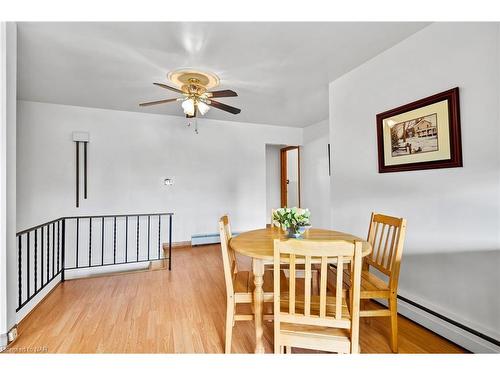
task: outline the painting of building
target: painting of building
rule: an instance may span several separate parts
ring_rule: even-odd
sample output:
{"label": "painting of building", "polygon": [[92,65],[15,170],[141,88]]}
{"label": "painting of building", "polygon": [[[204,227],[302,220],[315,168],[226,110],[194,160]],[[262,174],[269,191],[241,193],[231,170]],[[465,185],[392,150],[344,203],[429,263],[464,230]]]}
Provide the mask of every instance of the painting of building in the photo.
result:
{"label": "painting of building", "polygon": [[421,138],[424,137],[437,136],[437,126],[430,121],[426,119],[422,119],[421,121],[417,123],[414,127],[414,131],[417,137]]}
{"label": "painting of building", "polygon": [[416,118],[403,122],[397,123],[391,127],[391,132],[392,154],[393,157],[413,154],[418,153],[430,152],[438,150],[438,137],[437,116],[435,113],[422,117]]}

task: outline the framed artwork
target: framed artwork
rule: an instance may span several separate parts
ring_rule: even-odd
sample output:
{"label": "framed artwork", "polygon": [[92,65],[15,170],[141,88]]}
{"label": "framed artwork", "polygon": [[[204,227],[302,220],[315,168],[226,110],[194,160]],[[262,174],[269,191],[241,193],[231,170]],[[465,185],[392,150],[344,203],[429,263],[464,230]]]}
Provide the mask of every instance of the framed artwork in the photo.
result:
{"label": "framed artwork", "polygon": [[462,160],[459,99],[459,89],[457,87],[376,115],[377,116],[377,130],[379,173],[396,172],[416,170],[444,168],[462,167]]}

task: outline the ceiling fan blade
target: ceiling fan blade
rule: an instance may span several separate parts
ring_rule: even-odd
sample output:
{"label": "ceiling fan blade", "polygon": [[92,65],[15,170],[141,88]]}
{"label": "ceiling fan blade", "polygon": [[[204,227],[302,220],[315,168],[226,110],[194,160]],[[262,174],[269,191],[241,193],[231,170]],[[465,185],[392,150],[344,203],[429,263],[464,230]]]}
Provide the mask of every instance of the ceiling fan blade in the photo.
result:
{"label": "ceiling fan blade", "polygon": [[179,100],[176,98],[172,98],[174,99],[167,99],[155,101],[150,102],[140,103],[139,106],[149,106],[153,105],[166,103],[173,102]]}
{"label": "ceiling fan blade", "polygon": [[184,92],[183,91],[173,87],[160,83],[153,83],[153,84],[166,89],[179,93],[184,94]]}
{"label": "ceiling fan blade", "polygon": [[239,95],[234,91],[232,90],[218,90],[220,91],[216,91],[208,92],[206,93],[208,98],[227,97],[235,97]]}
{"label": "ceiling fan blade", "polygon": [[206,103],[208,105],[221,110],[232,113],[233,114],[239,114],[241,111],[241,109],[230,106],[213,100],[207,100]]}

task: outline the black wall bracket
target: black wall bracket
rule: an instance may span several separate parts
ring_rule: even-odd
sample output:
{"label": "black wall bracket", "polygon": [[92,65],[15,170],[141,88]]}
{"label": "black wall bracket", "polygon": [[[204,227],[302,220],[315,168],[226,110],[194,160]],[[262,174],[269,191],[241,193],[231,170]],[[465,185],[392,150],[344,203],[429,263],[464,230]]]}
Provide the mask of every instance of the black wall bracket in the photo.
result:
{"label": "black wall bracket", "polygon": [[75,142],[76,158],[76,207],[78,208],[80,204],[80,152],[81,144],[83,144],[83,175],[84,195],[84,199],[87,199],[88,195],[88,182],[87,184],[88,176],[88,154],[89,132],[73,132],[73,142]]}

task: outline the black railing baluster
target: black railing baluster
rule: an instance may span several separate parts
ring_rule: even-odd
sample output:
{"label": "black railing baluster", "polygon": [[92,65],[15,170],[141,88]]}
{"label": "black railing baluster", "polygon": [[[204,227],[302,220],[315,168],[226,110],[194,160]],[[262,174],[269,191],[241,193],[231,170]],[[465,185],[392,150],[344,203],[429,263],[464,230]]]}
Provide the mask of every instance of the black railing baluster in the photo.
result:
{"label": "black railing baluster", "polygon": [[114,221],[113,238],[113,264],[117,263],[116,262],[116,217],[114,217]]}
{"label": "black railing baluster", "polygon": [[52,226],[52,277],[54,277],[55,273],[55,223],[53,223]]}
{"label": "black railing baluster", "polygon": [[91,250],[92,232],[92,218],[89,218],[89,261],[88,263],[90,267],[91,265]]}
{"label": "black railing baluster", "polygon": [[136,257],[136,261],[140,260],[139,259],[139,227],[139,216],[137,216],[137,232],[136,236],[137,244],[136,253],[137,253]]}
{"label": "black railing baluster", "polygon": [[170,215],[169,218],[169,270],[171,270],[172,257],[171,253],[172,247],[172,215]]}
{"label": "black railing baluster", "polygon": [[60,260],[60,221],[57,221],[57,271],[59,272],[61,271]]}
{"label": "black railing baluster", "polygon": [[[162,252],[162,215],[169,215],[169,248],[168,252],[169,270],[171,270],[172,226],[172,213],[156,213],[152,214],[140,214],[85,216],[65,217],[30,228],[17,233],[18,243],[18,307],[16,311],[20,310],[61,273],[61,281],[65,281],[65,271],[74,269],[89,268],[111,265],[121,265],[136,262],[149,262],[155,259],[154,254],[154,231],[151,217],[158,216],[158,259],[167,259]],[[88,264],[80,265],[80,219],[89,219],[88,248]],[[76,220],[76,236],[71,238],[70,248],[75,256],[75,267],[66,267],[66,220]],[[105,251],[105,218],[113,218],[113,263],[104,264]],[[92,241],[94,219],[101,219],[101,262],[93,262]],[[129,261],[128,256],[129,228],[129,218],[136,216],[136,260]],[[121,236],[117,221],[121,217],[125,217],[125,255],[124,259],[117,260],[118,245],[116,237]],[[147,257],[140,255],[142,245],[140,240],[141,220],[147,216]],[[27,249],[23,255],[24,245]],[[23,235],[27,235],[24,241]],[[146,240],[143,240],[145,246]]]}
{"label": "black railing baluster", "polygon": [[127,264],[128,260],[128,216],[126,216],[126,228],[125,233],[126,231],[125,242],[125,261]]}
{"label": "black railing baluster", "polygon": [[47,256],[46,269],[46,284],[48,284],[50,280],[49,270],[50,258],[50,249],[49,251],[50,245],[50,240],[49,236],[50,232],[49,229],[49,225],[50,224],[46,225],[47,230],[46,247]]}
{"label": "black railing baluster", "polygon": [[158,259],[160,259],[161,245],[161,236],[160,238],[161,230],[161,215],[158,215]]}
{"label": "black railing baluster", "polygon": [[26,286],[27,284],[27,298],[31,297],[30,296],[30,234],[28,231],[27,236],[27,255],[26,260],[27,272],[26,276],[27,280]]}
{"label": "black railing baluster", "polygon": [[148,258],[147,258],[149,261],[150,257],[150,217],[148,214],[148,222],[147,220],[148,228]]}
{"label": "black railing baluster", "polygon": [[79,219],[77,216],[76,223],[76,268],[78,268],[79,262]]}
{"label": "black railing baluster", "polygon": [[34,247],[34,286],[35,294],[38,290],[38,258],[38,237],[37,232],[38,232],[35,228],[34,235],[34,242],[35,240]]}
{"label": "black railing baluster", "polygon": [[162,258],[161,257],[161,215],[158,215],[158,259]]}
{"label": "black railing baluster", "polygon": [[104,240],[105,236],[104,217],[102,217],[101,238],[101,265],[104,265]]}
{"label": "black railing baluster", "polygon": [[66,221],[64,218],[62,221],[62,243],[61,248],[62,246],[61,253],[62,251],[61,258],[62,258],[61,265],[61,281],[64,282],[65,280],[65,253],[66,245],[65,247],[66,241],[66,236],[65,238],[66,229],[65,231],[66,224],[65,226]]}
{"label": "black railing baluster", "polygon": [[41,256],[41,266],[40,264],[41,272],[41,281],[42,289],[45,285],[44,278],[44,239],[44,233],[43,226],[40,228],[41,232],[41,250],[40,248]]}
{"label": "black railing baluster", "polygon": [[22,303],[22,235],[19,235],[18,238],[18,307],[20,307]]}

